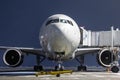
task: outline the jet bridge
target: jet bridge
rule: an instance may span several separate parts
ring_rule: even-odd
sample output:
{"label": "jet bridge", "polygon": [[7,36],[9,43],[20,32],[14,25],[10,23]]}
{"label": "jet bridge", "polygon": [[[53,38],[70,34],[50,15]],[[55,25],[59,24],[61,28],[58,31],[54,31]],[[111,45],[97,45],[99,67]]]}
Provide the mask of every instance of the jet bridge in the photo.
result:
{"label": "jet bridge", "polygon": [[95,47],[107,47],[112,46],[116,47],[120,46],[120,30],[118,29],[114,30],[112,26],[110,31],[94,31],[86,30],[82,27],[80,27],[81,33],[81,36],[80,47],[81,45],[84,46],[88,47],[86,46],[90,47],[88,46]]}

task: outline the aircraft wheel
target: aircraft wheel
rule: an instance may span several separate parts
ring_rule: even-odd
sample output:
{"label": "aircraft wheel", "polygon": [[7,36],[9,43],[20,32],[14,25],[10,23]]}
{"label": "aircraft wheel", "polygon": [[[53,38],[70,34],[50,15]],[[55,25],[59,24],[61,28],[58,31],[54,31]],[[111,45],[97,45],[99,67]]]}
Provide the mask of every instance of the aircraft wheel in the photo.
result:
{"label": "aircraft wheel", "polygon": [[58,66],[55,66],[55,71],[59,70],[58,69]]}
{"label": "aircraft wheel", "polygon": [[64,67],[63,66],[59,67],[60,66],[55,66],[55,71],[61,70],[60,71],[64,70]]}
{"label": "aircraft wheel", "polygon": [[85,66],[83,66],[83,71],[87,71],[87,67]]}
{"label": "aircraft wheel", "polygon": [[42,71],[43,70],[43,66],[36,66],[38,65],[34,66],[34,71]]}
{"label": "aircraft wheel", "polygon": [[60,77],[60,74],[57,74],[56,77]]}
{"label": "aircraft wheel", "polygon": [[80,66],[78,66],[78,71],[81,71],[82,69],[82,67]]}
{"label": "aircraft wheel", "polygon": [[119,71],[119,67],[117,66],[113,66],[111,69],[112,72],[114,73],[118,73]]}
{"label": "aircraft wheel", "polygon": [[78,66],[78,71],[87,71],[87,67],[85,66],[80,65],[82,66]]}

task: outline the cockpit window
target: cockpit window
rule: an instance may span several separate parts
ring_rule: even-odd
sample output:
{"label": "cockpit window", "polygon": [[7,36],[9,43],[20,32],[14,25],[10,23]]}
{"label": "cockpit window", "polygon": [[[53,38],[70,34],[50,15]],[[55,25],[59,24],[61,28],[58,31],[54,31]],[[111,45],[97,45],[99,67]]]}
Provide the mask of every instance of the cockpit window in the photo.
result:
{"label": "cockpit window", "polygon": [[54,20],[49,20],[46,24],[46,26],[52,23],[59,23],[57,22],[69,24],[73,26],[73,25],[72,21],[67,20],[63,19],[52,19]]}
{"label": "cockpit window", "polygon": [[67,20],[67,22],[73,26],[73,25],[72,21]]}
{"label": "cockpit window", "polygon": [[58,23],[59,21],[59,19],[52,19],[54,20],[50,20],[45,24],[48,25],[51,23]]}
{"label": "cockpit window", "polygon": [[67,21],[63,19],[60,19],[60,22],[65,23],[67,23]]}

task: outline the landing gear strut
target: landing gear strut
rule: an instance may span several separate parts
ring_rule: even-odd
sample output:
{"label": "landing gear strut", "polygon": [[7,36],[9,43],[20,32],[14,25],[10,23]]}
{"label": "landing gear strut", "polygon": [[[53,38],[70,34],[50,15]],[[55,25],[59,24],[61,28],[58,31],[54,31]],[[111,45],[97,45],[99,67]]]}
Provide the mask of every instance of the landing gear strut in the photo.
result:
{"label": "landing gear strut", "polygon": [[57,54],[57,58],[58,64],[59,65],[55,66],[55,71],[63,71],[64,70],[64,66],[62,66],[62,57],[63,57],[65,52],[54,52]]}
{"label": "landing gear strut", "polygon": [[[58,57],[58,64],[59,65],[55,66],[55,71],[63,71],[64,70],[64,66],[62,66],[62,62],[61,57],[64,55],[57,55]],[[56,77],[60,77],[60,76],[59,72],[56,76]]]}
{"label": "landing gear strut", "polygon": [[87,67],[83,65],[84,63],[84,55],[82,55],[80,56],[75,58],[80,64],[80,66],[78,66],[78,71],[87,71]]}
{"label": "landing gear strut", "polygon": [[64,66],[62,66],[62,62],[59,62],[57,66],[55,66],[55,71],[63,71],[64,70]]}
{"label": "landing gear strut", "polygon": [[43,70],[43,66],[41,64],[42,61],[46,59],[45,58],[44,56],[37,55],[36,58],[37,65],[34,66],[34,71],[42,71]]}

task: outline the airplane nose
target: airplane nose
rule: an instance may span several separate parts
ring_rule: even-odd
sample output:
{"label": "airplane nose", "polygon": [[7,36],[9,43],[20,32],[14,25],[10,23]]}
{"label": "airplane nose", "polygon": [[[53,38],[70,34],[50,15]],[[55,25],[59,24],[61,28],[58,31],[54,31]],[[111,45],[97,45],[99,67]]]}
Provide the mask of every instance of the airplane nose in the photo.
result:
{"label": "airplane nose", "polygon": [[43,42],[41,42],[42,44],[45,43],[47,44],[43,45],[43,46],[47,51],[52,52],[57,52],[59,53],[64,52],[65,54],[66,55],[73,52],[76,48],[77,47],[78,47],[80,39],[80,36],[79,29],[76,29],[75,26],[69,26],[68,24],[58,23],[53,24],[55,23],[48,25],[49,26],[44,26],[41,32],[41,35],[43,35],[45,39],[40,40]]}
{"label": "airplane nose", "polygon": [[59,52],[59,51],[63,52],[64,50],[64,45],[62,45],[66,43],[62,40],[66,38],[64,37],[61,29],[62,26],[60,26],[56,24],[52,24],[44,27],[43,28],[42,30],[44,31],[41,31],[40,36],[40,42],[43,48],[44,48],[51,52],[52,51],[54,51]]}
{"label": "airplane nose", "polygon": [[49,44],[50,44],[52,49],[57,52],[64,52],[65,50],[65,43],[66,45],[65,37],[63,33],[62,26],[57,27],[59,26],[57,25],[53,25],[52,24],[51,29],[49,29],[50,31],[49,35],[50,33],[49,37],[50,41],[49,39]]}

